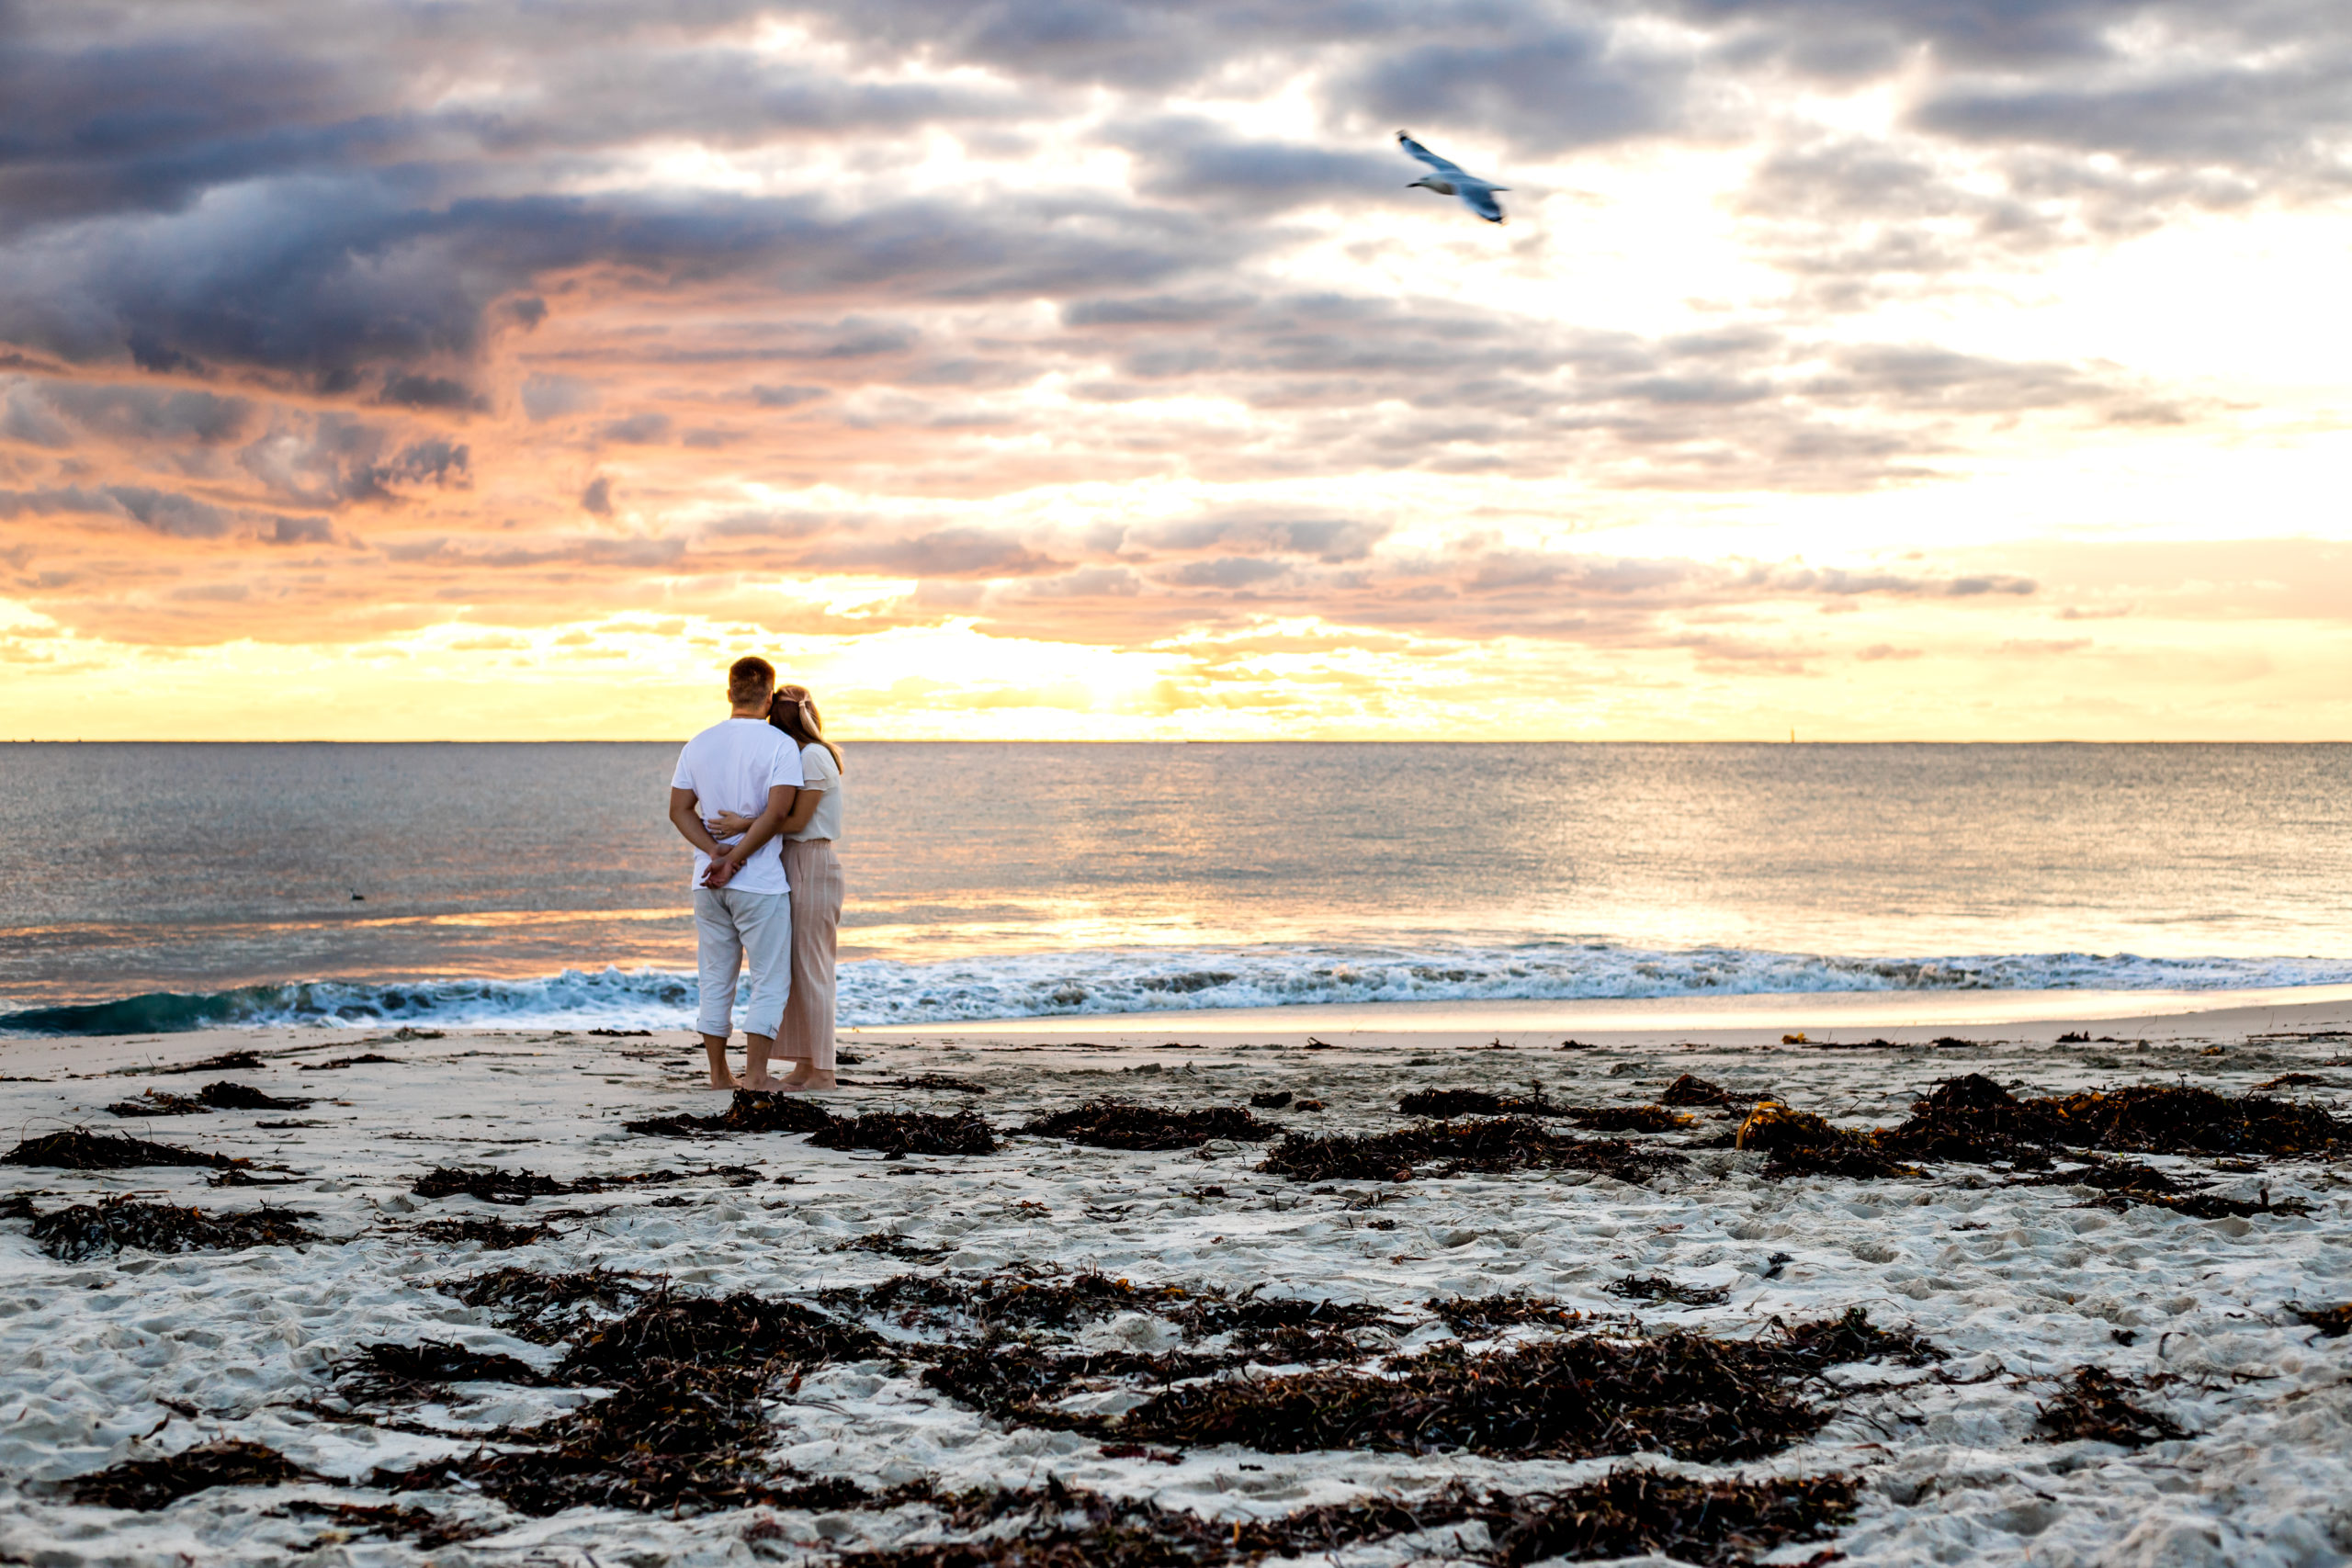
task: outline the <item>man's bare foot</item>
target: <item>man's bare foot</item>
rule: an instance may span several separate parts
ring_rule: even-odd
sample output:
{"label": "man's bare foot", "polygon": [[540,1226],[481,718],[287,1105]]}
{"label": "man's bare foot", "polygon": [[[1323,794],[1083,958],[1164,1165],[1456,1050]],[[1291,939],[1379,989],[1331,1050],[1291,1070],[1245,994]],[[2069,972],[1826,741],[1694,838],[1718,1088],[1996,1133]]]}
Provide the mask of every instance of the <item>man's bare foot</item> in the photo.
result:
{"label": "man's bare foot", "polygon": [[729,1072],[723,1069],[718,1069],[712,1072],[710,1079],[710,1087],[715,1089],[735,1089],[744,1087]]}

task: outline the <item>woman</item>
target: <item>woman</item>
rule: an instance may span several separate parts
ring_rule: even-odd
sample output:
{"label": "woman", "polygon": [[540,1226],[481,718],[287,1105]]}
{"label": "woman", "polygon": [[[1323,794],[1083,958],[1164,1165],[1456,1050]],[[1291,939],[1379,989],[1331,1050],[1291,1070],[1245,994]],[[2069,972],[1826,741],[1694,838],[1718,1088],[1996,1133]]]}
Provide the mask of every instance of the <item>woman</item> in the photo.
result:
{"label": "woman", "polygon": [[[829,1091],[836,1089],[834,1021],[837,932],[844,891],[843,876],[833,849],[841,829],[843,787],[842,750],[823,737],[818,707],[805,687],[787,684],[777,689],[770,705],[769,722],[800,747],[805,781],[779,832],[791,901],[791,985],[773,1055],[793,1065],[779,1085],[792,1091]],[[749,829],[749,818],[723,812],[706,824],[715,836],[725,838]]]}

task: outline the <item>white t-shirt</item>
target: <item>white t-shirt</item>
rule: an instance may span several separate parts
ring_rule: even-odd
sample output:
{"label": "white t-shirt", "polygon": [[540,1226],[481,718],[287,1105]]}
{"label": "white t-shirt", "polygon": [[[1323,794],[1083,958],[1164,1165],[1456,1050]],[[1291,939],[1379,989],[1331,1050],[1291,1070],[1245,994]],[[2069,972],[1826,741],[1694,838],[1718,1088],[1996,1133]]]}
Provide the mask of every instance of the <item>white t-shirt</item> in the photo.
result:
{"label": "white t-shirt", "polygon": [[844,788],[840,769],[827,747],[811,743],[802,749],[801,759],[804,775],[803,789],[822,792],[814,812],[803,829],[787,836],[794,840],[827,840],[836,842],[840,840]]}
{"label": "white t-shirt", "polygon": [[[699,814],[707,818],[723,810],[755,818],[765,808],[770,789],[779,785],[800,786],[803,777],[798,750],[786,735],[760,718],[731,717],[694,736],[681,750],[672,786],[694,792]],[[772,838],[738,869],[726,886],[746,892],[786,893],[789,891],[777,839]],[[691,886],[699,887],[708,868],[709,857],[696,850]],[[737,841],[732,838],[718,840],[723,845]]]}

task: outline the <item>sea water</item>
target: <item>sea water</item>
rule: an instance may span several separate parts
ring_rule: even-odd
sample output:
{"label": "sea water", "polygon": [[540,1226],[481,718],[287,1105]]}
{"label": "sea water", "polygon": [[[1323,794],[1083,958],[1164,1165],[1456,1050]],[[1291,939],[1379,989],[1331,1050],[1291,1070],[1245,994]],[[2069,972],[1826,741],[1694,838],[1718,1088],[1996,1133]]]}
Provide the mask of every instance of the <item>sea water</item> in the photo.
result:
{"label": "sea water", "polygon": [[[849,746],[841,1016],[854,1024],[1317,1003],[1984,989],[2212,990],[2352,983],[2352,745],[1080,744],[879,742]],[[674,743],[408,745],[17,745],[0,748],[0,1029],[129,1031],[292,1019],[679,1026],[691,1013],[688,853],[663,816]]]}

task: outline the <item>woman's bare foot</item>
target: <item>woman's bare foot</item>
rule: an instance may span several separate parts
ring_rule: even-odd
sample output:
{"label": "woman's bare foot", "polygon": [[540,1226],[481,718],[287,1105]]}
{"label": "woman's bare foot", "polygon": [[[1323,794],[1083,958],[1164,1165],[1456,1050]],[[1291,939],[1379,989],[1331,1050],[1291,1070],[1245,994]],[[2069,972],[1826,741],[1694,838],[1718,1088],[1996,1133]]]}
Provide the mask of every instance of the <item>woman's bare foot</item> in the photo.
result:
{"label": "woman's bare foot", "polygon": [[795,1087],[786,1079],[779,1079],[770,1075],[747,1081],[742,1087],[753,1092],[770,1093],[789,1091]]}
{"label": "woman's bare foot", "polygon": [[796,1079],[786,1079],[787,1087],[795,1092],[812,1093],[830,1093],[838,1091],[837,1078],[834,1071],[810,1071]]}

